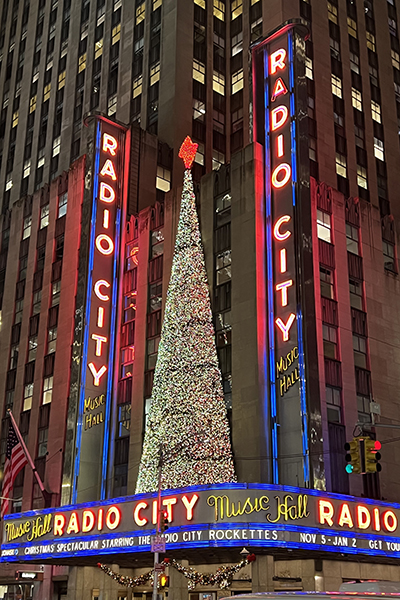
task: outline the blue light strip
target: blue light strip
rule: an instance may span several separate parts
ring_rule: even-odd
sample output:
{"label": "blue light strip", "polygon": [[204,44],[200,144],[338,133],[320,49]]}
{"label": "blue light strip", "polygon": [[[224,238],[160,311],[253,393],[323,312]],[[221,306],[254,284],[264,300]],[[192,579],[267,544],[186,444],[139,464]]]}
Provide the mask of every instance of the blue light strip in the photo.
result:
{"label": "blue light strip", "polygon": [[76,449],[74,475],[72,494],[72,502],[76,504],[77,498],[77,483],[79,474],[82,428],[87,365],[87,358],[89,338],[89,330],[91,307],[92,285],[93,264],[94,260],[95,238],[95,233],[97,210],[98,175],[99,171],[101,134],[101,125],[98,121],[96,133],[96,146],[94,176],[93,186],[92,211],[90,234],[89,261],[88,266],[87,293],[84,320],[85,318],[84,344],[83,345],[79,403],[76,436]]}
{"label": "blue light strip", "polygon": [[[224,540],[199,540],[192,542],[166,543],[169,551],[181,549],[208,547],[231,547],[242,546],[244,541],[251,547],[279,547],[287,549],[291,548],[308,550],[317,550],[327,552],[384,556],[395,558],[400,558],[400,550],[388,551],[382,549],[360,548],[338,544],[337,546],[321,544],[312,541],[304,542],[299,542],[287,540],[261,539],[256,539],[249,537],[241,537],[240,539]],[[220,531],[239,530],[284,531],[307,534],[324,535],[330,538],[351,539],[355,537],[354,532],[348,531],[338,532],[316,527],[312,528],[305,528],[301,525],[249,523],[224,523],[224,524],[188,526],[173,527],[169,528],[167,536],[188,531]],[[40,555],[40,560],[52,558],[74,557],[79,552],[79,556],[141,552],[150,552],[150,544],[121,547],[120,546],[89,549],[83,552],[78,551],[52,552]],[[149,530],[126,532],[122,534],[112,533],[105,535],[85,536],[79,536],[65,540],[57,538],[41,545],[47,546],[61,544],[87,543],[109,541],[119,538],[135,538],[149,536],[155,534],[155,528]],[[4,556],[0,562],[8,562],[38,560],[38,555],[34,553],[21,556]],[[36,541],[24,544],[7,544],[7,550],[18,550],[38,546],[40,542]],[[385,536],[379,536],[379,540],[386,543],[400,544],[400,538]],[[371,534],[364,533],[357,533],[357,539],[371,541]]]}
{"label": "blue light strip", "polygon": [[269,427],[272,431],[271,439],[272,445],[272,479],[273,483],[278,484],[279,479],[278,458],[278,445],[276,387],[275,366],[275,341],[274,336],[275,332],[274,313],[274,294],[273,271],[272,234],[272,204],[270,180],[271,167],[270,164],[270,131],[269,127],[270,119],[269,111],[268,58],[268,52],[264,49],[264,86],[265,124],[265,186],[266,208],[266,239],[267,261],[267,298],[268,318],[269,356],[270,373],[269,371],[270,389],[270,405],[268,408],[268,398],[264,411],[267,430],[266,438],[269,439]]}
{"label": "blue light strip", "polygon": [[[299,300],[297,308],[297,330],[299,353],[300,391],[300,402],[302,426],[303,467],[304,485],[310,487],[310,473],[309,454],[308,431],[305,370],[304,357],[303,322],[303,317],[301,307],[301,301]],[[297,158],[296,135],[296,110],[294,84],[293,44],[294,46],[293,32],[289,31],[288,36],[289,72],[290,100],[291,134],[292,191],[293,205],[297,220],[298,218],[298,208],[296,204],[297,182]],[[299,239],[296,243],[300,243]]]}
{"label": "blue light strip", "polygon": [[105,419],[103,443],[102,473],[101,490],[101,499],[106,498],[107,488],[107,481],[108,461],[110,438],[110,429],[111,421],[110,417],[111,411],[113,392],[114,359],[115,353],[115,342],[116,322],[117,306],[118,284],[118,275],[120,243],[120,232],[121,212],[120,208],[116,208],[116,215],[115,238],[114,244],[115,252],[113,266],[113,280],[112,303],[112,307],[110,323],[110,345],[108,367],[108,371],[107,390],[105,412]]}

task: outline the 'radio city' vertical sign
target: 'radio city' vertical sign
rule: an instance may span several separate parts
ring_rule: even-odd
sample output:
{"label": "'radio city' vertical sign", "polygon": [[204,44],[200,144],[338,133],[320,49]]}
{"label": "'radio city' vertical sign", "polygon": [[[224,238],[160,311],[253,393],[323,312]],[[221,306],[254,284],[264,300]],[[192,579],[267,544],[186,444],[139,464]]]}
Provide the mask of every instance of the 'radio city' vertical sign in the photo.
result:
{"label": "'radio city' vertical sign", "polygon": [[[320,479],[321,473],[310,474],[309,419],[312,410],[308,364],[310,357],[306,347],[313,343],[316,363],[315,321],[312,317],[313,309],[306,315],[306,305],[314,306],[314,296],[312,287],[311,212],[309,194],[307,115],[307,91],[305,75],[305,38],[308,29],[300,22],[290,22],[253,47],[254,139],[264,145],[264,195],[265,233],[256,243],[265,245],[257,251],[265,253],[265,272],[256,274],[266,280],[266,315],[269,363],[268,432],[272,464],[272,480],[276,482],[292,485],[308,486],[312,480]],[[317,408],[320,415],[317,372]],[[308,328],[314,331],[309,338]],[[315,423],[312,427],[315,436]]]}
{"label": "'radio city' vertical sign", "polygon": [[93,187],[85,320],[85,328],[81,375],[80,397],[75,466],[74,500],[79,502],[104,497],[108,452],[110,415],[113,387],[113,379],[115,348],[119,261],[121,229],[121,213],[123,209],[126,129],[102,117],[97,117],[94,161],[92,183]]}

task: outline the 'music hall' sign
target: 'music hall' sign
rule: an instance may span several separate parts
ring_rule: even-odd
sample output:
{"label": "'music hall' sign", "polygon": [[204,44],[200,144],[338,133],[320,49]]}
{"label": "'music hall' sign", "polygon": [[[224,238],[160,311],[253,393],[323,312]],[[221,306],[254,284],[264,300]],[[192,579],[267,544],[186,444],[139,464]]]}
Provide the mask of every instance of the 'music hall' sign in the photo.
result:
{"label": "'music hall' sign", "polygon": [[[371,554],[400,558],[400,505],[291,487],[256,484],[226,484],[213,486],[202,486],[162,492],[162,507],[167,511],[170,526],[166,535],[167,552],[175,549],[205,547],[240,546],[271,548],[304,549],[356,554]],[[25,562],[31,560],[50,563],[55,560],[83,556],[113,555],[129,552],[149,552],[155,528],[157,507],[156,495],[141,494],[124,498],[35,511],[7,516],[4,521],[1,561]]]}

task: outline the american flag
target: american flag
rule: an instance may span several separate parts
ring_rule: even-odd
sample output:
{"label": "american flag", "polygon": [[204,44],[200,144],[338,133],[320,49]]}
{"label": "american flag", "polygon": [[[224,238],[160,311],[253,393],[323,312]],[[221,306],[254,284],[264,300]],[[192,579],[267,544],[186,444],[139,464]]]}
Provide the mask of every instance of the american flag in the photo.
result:
{"label": "american flag", "polygon": [[7,444],[3,483],[1,495],[3,498],[1,502],[1,519],[8,511],[9,505],[10,503],[8,499],[12,493],[13,484],[18,474],[28,461],[21,444],[18,438],[12,423],[10,423]]}

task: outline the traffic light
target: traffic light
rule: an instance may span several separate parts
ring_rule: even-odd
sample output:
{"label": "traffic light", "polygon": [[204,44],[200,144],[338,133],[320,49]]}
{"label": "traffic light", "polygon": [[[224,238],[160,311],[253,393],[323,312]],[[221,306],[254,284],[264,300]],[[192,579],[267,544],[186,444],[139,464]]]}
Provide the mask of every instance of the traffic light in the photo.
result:
{"label": "traffic light", "polygon": [[161,588],[164,588],[169,586],[169,575],[168,577],[165,573],[161,573],[163,574],[160,574],[158,580],[159,580],[159,584]]}
{"label": "traffic light", "polygon": [[344,448],[346,452],[345,459],[347,463],[345,469],[348,474],[357,474],[361,473],[361,465],[360,446],[359,439],[355,438],[350,442],[346,442]]}
{"label": "traffic light", "polygon": [[160,532],[163,533],[168,530],[169,523],[168,519],[168,515],[167,511],[161,511],[160,516]]}
{"label": "traffic light", "polygon": [[377,440],[373,440],[368,438],[364,440],[365,454],[365,473],[372,473],[379,472],[383,469],[379,461],[381,459],[381,455],[379,451],[381,448],[381,443]]}

